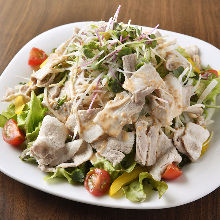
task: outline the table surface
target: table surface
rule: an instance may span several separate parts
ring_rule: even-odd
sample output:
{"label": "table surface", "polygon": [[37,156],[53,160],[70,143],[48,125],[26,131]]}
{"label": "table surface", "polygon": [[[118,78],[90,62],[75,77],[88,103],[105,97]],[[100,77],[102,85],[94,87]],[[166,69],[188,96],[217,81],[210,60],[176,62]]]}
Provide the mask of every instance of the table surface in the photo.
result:
{"label": "table surface", "polygon": [[[119,19],[126,23],[130,18],[133,24],[148,26],[152,27],[160,23],[160,28],[193,36],[209,42],[220,49],[220,0],[214,0],[131,0],[110,1],[100,0],[21,0],[17,1],[13,0],[0,0],[0,50],[1,54],[0,59],[0,73],[2,72],[19,49],[35,36],[49,29],[63,24],[80,21],[99,20],[108,20],[114,13],[119,3],[122,5]],[[201,199],[189,204],[174,208],[159,210],[124,210],[98,207],[74,202],[53,196],[24,185],[0,173],[0,220],[15,219],[30,220],[39,219],[101,219],[170,219],[220,219],[220,189],[216,190],[209,195]]]}

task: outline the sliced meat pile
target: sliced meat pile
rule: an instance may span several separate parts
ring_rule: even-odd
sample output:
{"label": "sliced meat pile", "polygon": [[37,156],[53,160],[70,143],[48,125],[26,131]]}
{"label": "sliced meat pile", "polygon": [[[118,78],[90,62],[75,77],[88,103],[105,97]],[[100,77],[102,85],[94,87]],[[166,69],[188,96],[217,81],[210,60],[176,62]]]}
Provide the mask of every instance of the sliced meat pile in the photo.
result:
{"label": "sliced meat pile", "polygon": [[135,122],[145,103],[145,99],[138,101],[140,102],[135,102],[132,96],[125,92],[122,92],[117,94],[114,100],[109,101],[105,106],[104,109],[97,114],[93,121],[101,126],[105,133],[109,135],[110,136],[116,137],[121,133],[123,126],[127,124],[131,124]]}
{"label": "sliced meat pile", "polygon": [[[37,161],[41,170],[46,170],[46,167],[53,167],[67,161],[71,161],[77,166],[88,160],[92,154],[92,150],[90,146],[81,139],[72,141],[73,142],[65,143],[67,138],[68,132],[64,124],[54,117],[46,116],[43,120],[38,137],[30,149],[30,155],[34,157]],[[81,156],[80,162],[76,159]],[[82,154],[86,154],[86,157],[82,156]]]}
{"label": "sliced meat pile", "polygon": [[203,143],[207,140],[210,134],[209,131],[201,126],[191,122],[190,122],[186,124],[186,127],[184,127],[177,129],[174,133],[173,141],[175,146],[178,150],[180,152],[187,155],[193,161],[197,160],[200,157]]}
{"label": "sliced meat pile", "polygon": [[108,137],[98,141],[96,143],[92,144],[92,147],[102,156],[112,163],[113,165],[114,166],[121,162],[125,156],[125,154],[129,154],[133,148],[134,142],[135,133],[133,132],[128,132],[122,131],[120,135],[116,138],[112,137]]}

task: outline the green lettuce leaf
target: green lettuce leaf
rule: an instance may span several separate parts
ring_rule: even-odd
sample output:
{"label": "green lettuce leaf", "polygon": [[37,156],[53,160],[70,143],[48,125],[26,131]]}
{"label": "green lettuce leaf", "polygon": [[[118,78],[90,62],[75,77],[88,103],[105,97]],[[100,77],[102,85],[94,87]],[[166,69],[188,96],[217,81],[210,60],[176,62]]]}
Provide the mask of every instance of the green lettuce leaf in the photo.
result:
{"label": "green lettuce leaf", "polygon": [[67,179],[68,182],[72,184],[77,183],[83,183],[85,179],[85,177],[87,173],[90,169],[91,165],[90,162],[86,162],[84,163],[78,167],[74,168],[57,168],[55,173],[51,173],[43,179],[47,181],[48,181],[55,178],[62,178]]}
{"label": "green lettuce leaf", "polygon": [[166,183],[164,181],[160,181],[154,180],[154,179],[150,173],[146,172],[143,172],[139,174],[139,180],[136,180],[131,183],[128,185],[123,187],[123,190],[125,194],[126,198],[133,202],[140,202],[144,201],[147,197],[149,195],[153,192],[151,191],[158,191],[159,197],[160,199],[162,196],[166,191],[168,187]]}
{"label": "green lettuce leaf", "polygon": [[91,161],[92,165],[96,168],[98,168],[106,170],[110,175],[111,179],[111,181],[113,181],[120,175],[124,172],[130,173],[135,167],[136,165],[136,163],[134,159],[135,153],[135,151],[130,152],[132,153],[126,155],[122,162],[114,166],[109,161],[102,157],[100,157],[95,161]]}
{"label": "green lettuce leaf", "polygon": [[7,118],[0,114],[0,127],[2,127],[3,128],[5,124],[8,120]]}
{"label": "green lettuce leaf", "polygon": [[29,106],[30,110],[28,112],[25,124],[26,133],[30,133],[34,132],[39,125],[39,123],[41,123],[45,115],[45,113],[47,110],[47,108],[43,107],[41,103],[40,98],[39,100],[33,91],[31,94],[31,100]]}
{"label": "green lettuce leaf", "polygon": [[10,119],[18,120],[17,119],[17,117],[15,113],[15,108],[14,104],[10,104],[7,109],[7,111],[3,111],[0,115],[0,127],[4,127],[5,123]]}
{"label": "green lettuce leaf", "polygon": [[[220,93],[220,78],[216,78],[214,79],[218,81],[218,83],[214,88],[208,95],[204,100],[203,103],[206,104],[215,104],[217,95]],[[200,97],[203,92],[210,83],[213,80],[201,80],[199,86],[196,91],[197,96]]]}

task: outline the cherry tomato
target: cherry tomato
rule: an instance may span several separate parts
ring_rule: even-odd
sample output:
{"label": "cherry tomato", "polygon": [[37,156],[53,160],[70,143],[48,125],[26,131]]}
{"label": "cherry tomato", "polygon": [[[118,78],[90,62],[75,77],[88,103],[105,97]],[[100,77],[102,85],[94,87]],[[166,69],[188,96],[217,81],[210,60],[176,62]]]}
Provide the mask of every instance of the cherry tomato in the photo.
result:
{"label": "cherry tomato", "polygon": [[207,71],[212,73],[216,75],[217,79],[218,77],[218,72],[216,70],[212,69],[208,69]]}
{"label": "cherry tomato", "polygon": [[109,189],[110,183],[110,176],[108,172],[102,169],[96,168],[87,173],[84,183],[85,188],[93,195],[96,196],[101,196],[105,194]]}
{"label": "cherry tomato", "polygon": [[37,48],[32,48],[30,52],[29,61],[28,59],[28,64],[31,66],[36,66],[40,65],[46,60],[48,56],[47,55],[44,51]]}
{"label": "cherry tomato", "polygon": [[16,146],[20,145],[21,144],[25,141],[25,136],[20,130],[17,125],[17,122],[13,119],[11,119],[4,125],[3,130],[3,140],[9,144]]}
{"label": "cherry tomato", "polygon": [[182,171],[174,164],[169,164],[166,169],[162,176],[163,179],[168,180],[172,180],[177,178],[182,175]]}

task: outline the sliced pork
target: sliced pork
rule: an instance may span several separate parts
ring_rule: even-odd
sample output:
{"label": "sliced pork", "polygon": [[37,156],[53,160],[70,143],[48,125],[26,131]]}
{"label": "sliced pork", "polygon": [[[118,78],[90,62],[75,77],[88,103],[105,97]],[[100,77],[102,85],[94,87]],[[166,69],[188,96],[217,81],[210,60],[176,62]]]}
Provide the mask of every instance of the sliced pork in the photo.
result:
{"label": "sliced pork", "polygon": [[129,54],[131,55],[126,55],[122,57],[123,65],[124,72],[125,71],[131,72],[135,72],[135,71],[137,60],[137,54]]}
{"label": "sliced pork", "polygon": [[65,141],[67,137],[68,133],[68,132],[64,124],[54,117],[49,116],[45,116],[42,123],[39,134],[36,140],[30,150],[30,152],[31,156],[35,157],[39,165],[43,164],[44,165],[49,165],[53,160],[57,159],[56,156],[56,152],[65,146]]}
{"label": "sliced pork", "polygon": [[182,136],[182,140],[185,148],[189,156],[192,161],[195,161],[200,157],[203,143],[207,140],[210,134],[209,131],[201,126],[191,122],[188,122],[186,126],[184,135]]}
{"label": "sliced pork", "polygon": [[112,163],[113,165],[114,166],[119,163],[121,162],[125,155],[123,154],[129,154],[131,151],[133,147],[134,143],[134,132],[130,132],[122,131],[120,135],[116,138],[112,137],[109,137],[94,143],[92,146],[98,153]]}
{"label": "sliced pork", "polygon": [[77,125],[77,117],[79,121],[79,129],[80,137],[82,137],[87,143],[91,143],[96,141],[105,134],[104,133],[104,132],[100,125],[97,124],[93,122],[94,117],[98,114],[97,113],[101,111],[100,107],[96,109],[91,109],[90,111],[86,110],[79,110],[77,113],[78,115],[75,113],[71,114],[68,118],[65,124],[68,129],[73,133],[74,133],[75,126]]}
{"label": "sliced pork", "polygon": [[149,93],[150,94],[154,89],[159,88],[164,88],[165,86],[165,84],[159,74],[153,66],[152,64],[144,64],[142,67],[135,72],[133,73],[131,77],[126,79],[123,85],[123,88],[127,90],[133,94],[136,92],[143,90],[148,89]]}
{"label": "sliced pork", "polygon": [[178,151],[182,153],[187,155],[192,161],[195,161],[200,157],[203,143],[208,139],[209,135],[210,135],[208,130],[197,124],[190,122],[186,124],[186,127],[183,127],[176,130],[176,132],[174,132],[174,136],[173,138],[175,147],[179,150]]}
{"label": "sliced pork", "polygon": [[164,172],[169,164],[175,163],[178,164],[181,162],[182,158],[178,153],[176,149],[173,147],[174,148],[170,148],[153,166],[150,171],[150,173],[154,178],[156,180],[161,180],[161,176]]}
{"label": "sliced pork", "polygon": [[156,157],[157,157],[156,153],[157,149],[157,143],[159,135],[159,130],[160,126],[158,124],[152,123],[152,125],[148,122],[146,118],[141,118],[136,124],[136,153],[135,160],[139,163],[143,165],[149,166],[153,165],[156,161]]}
{"label": "sliced pork", "polygon": [[121,133],[123,126],[127,124],[131,124],[137,120],[137,115],[142,109],[145,102],[145,99],[142,100],[138,102],[135,102],[131,96],[125,92],[122,92],[117,94],[114,100],[109,101],[105,106],[104,109],[97,114],[93,121],[101,126],[105,133],[109,135],[110,136],[116,137]]}

